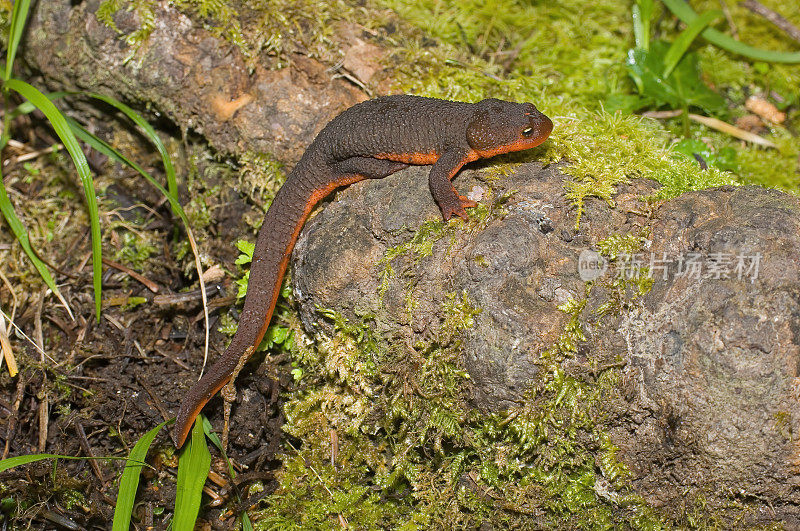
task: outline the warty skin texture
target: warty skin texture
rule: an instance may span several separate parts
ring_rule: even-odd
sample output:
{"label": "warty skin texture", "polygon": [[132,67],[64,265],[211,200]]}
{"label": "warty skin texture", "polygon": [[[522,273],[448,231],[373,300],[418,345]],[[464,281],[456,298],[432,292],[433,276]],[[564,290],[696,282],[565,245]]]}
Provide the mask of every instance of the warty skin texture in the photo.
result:
{"label": "warty skin texture", "polygon": [[238,329],[229,346],[217,361],[183,398],[173,433],[173,440],[177,448],[182,447],[195,419],[205,405],[231,378],[242,358],[260,343],[269,325],[292,250],[307,217],[317,203],[336,189],[362,180],[383,178],[411,165],[432,165],[428,186],[446,221],[454,215],[467,219],[465,208],[476,206],[475,202],[458,195],[450,181],[466,163],[500,154],[529,149],[543,143],[552,132],[553,123],[532,104],[489,99],[476,103],[457,102],[406,95],[394,95],[366,101],[347,109],[327,124],[307,149],[278,192],[265,216],[255,245],[248,289]]}

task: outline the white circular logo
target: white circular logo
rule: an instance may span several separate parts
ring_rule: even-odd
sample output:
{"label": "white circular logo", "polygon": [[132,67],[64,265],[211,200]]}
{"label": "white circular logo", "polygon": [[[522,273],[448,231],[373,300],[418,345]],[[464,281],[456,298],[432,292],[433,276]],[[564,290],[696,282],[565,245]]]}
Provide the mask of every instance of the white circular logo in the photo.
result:
{"label": "white circular logo", "polygon": [[585,250],[580,253],[578,263],[578,270],[580,278],[586,282],[596,279],[604,275],[608,267],[608,263],[604,257],[598,252],[590,250]]}

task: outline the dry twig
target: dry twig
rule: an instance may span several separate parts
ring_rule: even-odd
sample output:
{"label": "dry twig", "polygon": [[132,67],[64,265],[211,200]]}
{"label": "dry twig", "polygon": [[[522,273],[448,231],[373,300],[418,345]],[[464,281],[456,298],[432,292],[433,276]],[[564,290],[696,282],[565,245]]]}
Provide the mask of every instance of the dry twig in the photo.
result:
{"label": "dry twig", "polygon": [[756,0],[745,0],[739,3],[742,6],[761,16],[782,30],[793,39],[798,42],[800,42],[800,29],[795,26],[781,15],[765,6]]}

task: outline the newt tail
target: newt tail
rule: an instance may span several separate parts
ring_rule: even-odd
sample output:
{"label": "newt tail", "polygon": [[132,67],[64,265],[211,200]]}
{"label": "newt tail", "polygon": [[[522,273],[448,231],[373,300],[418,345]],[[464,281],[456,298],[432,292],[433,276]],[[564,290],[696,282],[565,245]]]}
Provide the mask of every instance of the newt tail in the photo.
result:
{"label": "newt tail", "polygon": [[317,203],[336,189],[362,180],[383,178],[411,165],[432,165],[428,186],[446,221],[454,215],[467,219],[465,208],[476,206],[475,202],[458,195],[450,181],[466,163],[500,154],[528,149],[543,143],[552,132],[553,123],[532,104],[489,99],[473,104],[398,94],[370,100],[351,107],[332,120],[313,141],[276,195],[263,221],[254,250],[247,295],[237,331],[228,347],[219,359],[183,398],[173,433],[173,441],[178,449],[183,445],[195,419],[205,405],[230,379],[241,359],[250,347],[257,347],[268,329],[293,247],[308,216]]}

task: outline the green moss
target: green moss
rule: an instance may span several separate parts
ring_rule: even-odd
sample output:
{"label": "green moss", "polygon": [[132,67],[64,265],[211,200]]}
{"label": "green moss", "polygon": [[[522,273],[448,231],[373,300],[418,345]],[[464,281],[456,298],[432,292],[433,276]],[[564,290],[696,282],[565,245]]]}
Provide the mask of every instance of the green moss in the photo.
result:
{"label": "green moss", "polygon": [[[422,43],[408,49],[422,62],[404,61],[400,50],[397,56],[404,72],[411,68],[411,76],[404,83],[419,91],[457,97],[469,100],[521,90],[528,97],[540,96],[543,91],[551,92],[556,86],[559,93],[570,94],[568,105],[594,106],[606,91],[609,81],[625,76],[619,58],[630,30],[629,6],[625,3],[563,2],[532,3],[521,0],[506,2],[498,0],[456,2],[383,0],[382,4],[395,9],[402,17],[423,30],[424,35],[436,38],[446,46],[426,46]],[[437,65],[433,72],[427,69],[431,61]]]}
{"label": "green moss", "polygon": [[621,254],[625,254],[630,255],[640,251],[646,242],[644,236],[639,236],[630,234],[614,234],[604,239],[597,242],[596,246],[602,254],[612,260],[616,260],[617,256]]}
{"label": "green moss", "polygon": [[649,269],[650,257],[642,255],[641,251],[646,243],[646,232],[638,234],[614,234],[600,241],[596,245],[602,255],[608,258],[611,264],[616,269],[610,269],[610,274],[601,277],[592,283],[590,289],[593,289],[595,284],[599,284],[607,292],[607,300],[595,309],[595,315],[600,318],[607,316],[618,316],[636,300],[648,293],[652,287],[654,280]]}
{"label": "green moss", "polygon": [[767,187],[772,187],[796,194],[800,193],[800,141],[785,130],[772,135],[771,139],[778,147],[774,150],[767,150],[751,147],[739,150],[738,159],[740,166],[739,173],[746,182]]}
{"label": "green moss", "polygon": [[[541,358],[542,376],[532,384],[521,405],[503,413],[483,414],[467,405],[469,376],[461,364],[461,331],[471,328],[480,309],[464,294],[449,294],[442,306],[443,321],[425,338],[410,342],[387,342],[375,335],[370,315],[360,322],[349,322],[334,312],[327,312],[337,332],[330,338],[318,341],[317,348],[295,350],[293,365],[302,376],[300,389],[288,396],[285,430],[304,444],[288,446],[279,480],[282,487],[269,499],[268,506],[253,516],[258,528],[337,528],[343,520],[356,527],[396,528],[421,529],[439,526],[471,528],[485,522],[501,528],[529,528],[533,523],[584,528],[634,524],[643,529],[660,527],[660,521],[626,485],[628,472],[616,457],[617,450],[603,431],[601,402],[617,386],[618,376],[614,370],[598,370],[596,381],[584,382],[565,373],[559,362],[573,354],[584,337],[582,332],[586,300],[571,300],[561,308],[571,316],[556,344]],[[431,254],[429,245],[455,230],[455,225],[438,222],[424,225],[409,241],[388,251],[386,257],[409,255],[416,259]]]}
{"label": "green moss", "polygon": [[[554,2],[546,4],[483,2],[407,2],[384,1],[413,23],[442,41],[438,46],[424,45],[424,35],[411,38],[393,53],[400,74],[398,85],[402,90],[433,96],[473,101],[488,96],[533,101],[555,119],[556,127],[548,146],[546,161],[566,159],[571,163],[564,169],[575,179],[566,185],[568,197],[574,202],[580,219],[584,198],[592,196],[610,200],[617,184],[636,176],[654,178],[665,186],[658,198],[670,198],[690,190],[733,183],[753,183],[798,192],[797,142],[777,128],[769,138],[779,144],[779,149],[763,151],[700,126],[692,126],[696,135],[711,138],[715,149],[736,147],[740,169],[737,175],[713,170],[701,171],[696,163],[670,157],[671,131],[658,123],[629,116],[610,115],[599,110],[607,95],[633,89],[622,66],[626,52],[632,45],[628,3]],[[740,105],[744,104],[744,86],[751,92],[774,90],[785,99],[792,101],[800,80],[800,65],[771,65],[765,70],[708,45],[700,47],[702,66],[713,86]],[[766,22],[731,4],[736,20],[746,19],[746,30],[741,36],[742,40],[777,49],[787,49],[786,38]],[[767,2],[797,24],[797,7],[780,2]],[[676,32],[666,21],[657,28],[665,38],[673,38]],[[718,8],[713,1],[705,1],[705,8]],[[797,123],[797,114],[790,116],[789,123]],[[502,61],[512,55],[514,61]]]}
{"label": "green moss", "polygon": [[103,0],[100,4],[96,13],[97,19],[121,34],[113,19],[113,15],[119,10],[124,8],[135,13],[139,22],[139,27],[131,33],[124,36],[124,40],[131,49],[125,59],[126,63],[136,56],[137,52],[147,40],[156,26],[155,11],[157,4],[157,0]]}
{"label": "green moss", "polygon": [[280,187],[286,178],[282,163],[269,154],[265,153],[246,152],[239,157],[238,161],[240,166],[239,177],[240,188],[254,203],[268,207]]}
{"label": "green moss", "polygon": [[[114,255],[115,259],[136,269],[141,269],[150,257],[156,255],[159,251],[155,240],[152,235],[146,232],[140,232],[134,233],[126,230],[120,233],[122,246],[118,249]],[[108,229],[114,229],[118,224],[112,224]]]}
{"label": "green moss", "polygon": [[[234,2],[225,2],[218,0],[173,0],[170,5],[187,15],[213,34],[228,41],[239,49],[251,69],[259,65],[264,66],[264,56],[275,59],[269,66],[273,68],[282,68],[290,63],[289,53],[299,51],[308,56],[321,59],[332,64],[338,62],[342,56],[335,34],[334,21],[363,19],[360,12],[366,9],[353,2],[309,0],[242,0]],[[109,27],[117,29],[113,17],[121,9],[135,11],[142,26],[124,38],[132,49],[129,57],[133,57],[138,49],[147,39],[154,28],[153,12],[156,4],[155,0],[104,0],[96,12],[98,19]],[[379,14],[372,12],[373,19]]]}
{"label": "green moss", "polygon": [[65,509],[69,510],[77,508],[84,510],[88,510],[88,503],[83,491],[83,485],[80,490],[75,489],[65,490],[59,493],[59,499]]}

